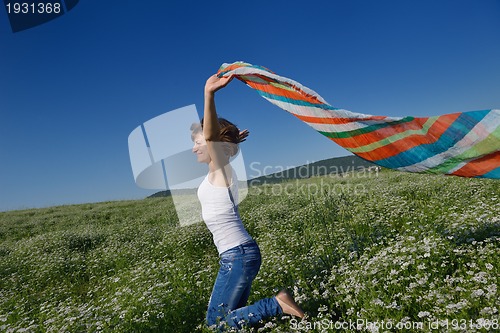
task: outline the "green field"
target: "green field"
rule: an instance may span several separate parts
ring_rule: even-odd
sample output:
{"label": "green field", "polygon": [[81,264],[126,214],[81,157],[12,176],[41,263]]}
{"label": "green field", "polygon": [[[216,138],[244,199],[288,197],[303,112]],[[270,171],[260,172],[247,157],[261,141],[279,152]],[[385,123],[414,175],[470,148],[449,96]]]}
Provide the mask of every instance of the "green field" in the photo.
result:
{"label": "green field", "polygon": [[[498,287],[500,272],[500,181],[402,173],[385,171],[378,174],[352,174],[346,177],[324,176],[250,188],[249,196],[239,205],[243,221],[262,249],[263,264],[254,284],[250,302],[273,295],[283,287],[288,287],[308,314],[303,322],[287,317],[272,320],[248,331],[271,332],[384,332],[436,331],[487,332],[498,330],[500,303]],[[177,228],[175,211],[170,198],[152,198],[143,200],[99,203],[0,213],[0,332],[208,332],[203,324],[207,304],[218,267],[217,253],[210,234],[203,223]]]}

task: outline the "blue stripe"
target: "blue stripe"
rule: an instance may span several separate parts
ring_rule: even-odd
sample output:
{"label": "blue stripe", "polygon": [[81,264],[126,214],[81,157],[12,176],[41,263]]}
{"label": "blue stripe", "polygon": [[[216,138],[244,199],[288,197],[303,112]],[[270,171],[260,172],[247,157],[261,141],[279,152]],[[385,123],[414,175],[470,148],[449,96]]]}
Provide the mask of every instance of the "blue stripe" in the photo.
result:
{"label": "blue stripe", "polygon": [[396,168],[409,166],[423,161],[430,157],[437,155],[449,149],[459,141],[480,121],[488,114],[490,110],[483,110],[481,111],[472,111],[462,113],[448,128],[440,137],[436,142],[428,144],[423,144],[410,149],[388,158],[376,161],[376,163],[389,168]]}
{"label": "blue stripe", "polygon": [[498,168],[494,169],[487,173],[481,176],[478,176],[478,178],[487,178],[496,179],[500,179],[500,167],[496,167]]}

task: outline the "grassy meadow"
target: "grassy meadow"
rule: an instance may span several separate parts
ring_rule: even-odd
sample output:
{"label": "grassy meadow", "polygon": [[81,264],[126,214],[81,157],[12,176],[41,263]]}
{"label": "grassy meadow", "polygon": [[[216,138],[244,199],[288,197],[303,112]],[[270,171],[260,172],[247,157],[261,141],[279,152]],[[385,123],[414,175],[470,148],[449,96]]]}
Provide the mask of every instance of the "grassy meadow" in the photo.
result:
{"label": "grassy meadow", "polygon": [[[290,289],[308,315],[302,322],[289,317],[276,318],[244,332],[482,332],[499,331],[500,221],[500,181],[402,173],[384,171],[377,174],[354,174],[344,177],[324,176],[250,188],[247,198],[240,205],[240,213],[249,232],[258,241],[263,257],[262,267],[254,283],[249,302],[276,294],[283,286]],[[210,332],[204,325],[205,311],[218,268],[218,256],[210,234],[203,223],[178,228],[171,198],[152,198],[142,200],[76,205],[0,213],[0,332]]]}

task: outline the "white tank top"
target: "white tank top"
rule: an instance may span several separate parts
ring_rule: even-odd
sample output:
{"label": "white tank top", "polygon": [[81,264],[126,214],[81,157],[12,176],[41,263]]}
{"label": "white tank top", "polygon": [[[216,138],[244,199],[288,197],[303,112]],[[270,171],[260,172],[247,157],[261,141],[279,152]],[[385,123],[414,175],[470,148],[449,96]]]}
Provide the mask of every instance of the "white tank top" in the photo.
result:
{"label": "white tank top", "polygon": [[199,187],[197,193],[202,209],[202,216],[204,221],[212,235],[219,254],[223,253],[227,250],[252,240],[252,238],[248,233],[244,227],[238,212],[237,203],[238,190],[237,179],[233,170],[232,182],[230,188],[214,186],[210,183],[207,175]]}

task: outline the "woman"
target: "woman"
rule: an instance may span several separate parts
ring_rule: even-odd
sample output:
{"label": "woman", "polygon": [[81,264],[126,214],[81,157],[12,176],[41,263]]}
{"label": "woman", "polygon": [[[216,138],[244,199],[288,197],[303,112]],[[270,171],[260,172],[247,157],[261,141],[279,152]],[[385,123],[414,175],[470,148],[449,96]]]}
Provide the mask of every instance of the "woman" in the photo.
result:
{"label": "woman", "polygon": [[217,117],[214,98],[215,92],[224,87],[231,81],[233,77],[219,78],[215,74],[207,80],[205,87],[205,96],[204,117],[200,126],[192,128],[192,135],[194,143],[193,151],[197,156],[198,162],[208,164],[209,172],[198,189],[198,195],[202,208],[202,216],[212,235],[220,256],[220,268],[214,285],[207,312],[207,324],[222,327],[225,322],[228,326],[240,328],[246,324],[252,325],[262,320],[282,313],[303,317],[304,313],[287,291],[281,291],[274,297],[263,299],[251,305],[246,306],[252,282],[257,274],[261,264],[261,257],[259,247],[245,229],[240,218],[237,207],[237,181],[236,176],[229,163],[229,158],[237,153],[239,143],[245,140],[248,130],[240,132],[235,125],[224,119]]}

